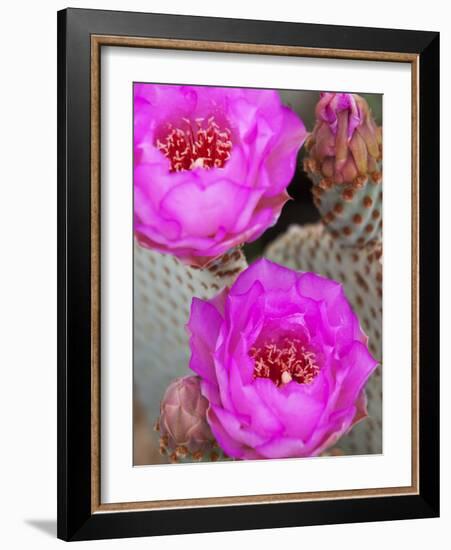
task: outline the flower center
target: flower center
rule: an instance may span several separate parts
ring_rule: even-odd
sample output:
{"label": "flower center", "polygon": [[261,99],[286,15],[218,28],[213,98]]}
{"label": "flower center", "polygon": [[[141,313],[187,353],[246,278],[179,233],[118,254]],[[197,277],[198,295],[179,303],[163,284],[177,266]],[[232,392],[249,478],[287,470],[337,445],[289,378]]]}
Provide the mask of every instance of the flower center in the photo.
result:
{"label": "flower center", "polygon": [[192,121],[184,117],[177,127],[169,123],[156,141],[156,147],[171,161],[171,172],[176,172],[195,169],[199,167],[208,169],[213,168],[222,168],[230,157],[232,146],[232,131],[226,126],[221,128],[213,115],[208,118],[199,117]]}
{"label": "flower center", "polygon": [[249,353],[254,360],[254,378],[269,378],[278,386],[287,384],[293,380],[301,384],[309,384],[316,377],[320,370],[318,364],[317,366],[315,353],[306,349],[301,340],[291,337],[285,337],[276,342],[266,342],[262,345],[252,347]]}

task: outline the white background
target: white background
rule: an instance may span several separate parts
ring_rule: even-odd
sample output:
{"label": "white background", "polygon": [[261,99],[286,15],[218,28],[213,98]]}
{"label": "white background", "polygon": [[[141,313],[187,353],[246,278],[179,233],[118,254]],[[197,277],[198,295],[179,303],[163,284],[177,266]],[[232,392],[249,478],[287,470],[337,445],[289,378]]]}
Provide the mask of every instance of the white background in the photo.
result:
{"label": "white background", "polygon": [[[107,48],[102,52],[101,113],[102,165],[102,222],[101,235],[102,307],[101,364],[101,502],[108,503],[239,495],[408,486],[411,479],[411,402],[410,398],[411,320],[411,219],[410,204],[405,201],[411,190],[411,105],[410,101],[411,69],[407,64],[250,55],[163,51],[133,48]],[[123,184],[131,179],[132,153],[132,81],[168,82],[175,77],[178,83],[245,86],[322,90],[327,89],[377,93],[383,93],[384,152],[384,302],[391,313],[383,319],[384,359],[383,417],[391,420],[383,425],[383,455],[316,459],[224,462],[219,464],[196,464],[132,467],[132,392],[133,388],[132,289],[133,246],[129,234],[132,223],[132,186]]]}
{"label": "white background", "polygon": [[[1,57],[2,83],[0,87],[0,183],[5,191],[0,202],[0,232],[2,259],[0,294],[1,369],[0,414],[2,430],[0,462],[0,540],[3,548],[52,548],[63,543],[55,540],[56,492],[56,10],[65,7],[64,3],[50,0],[44,3],[24,1],[2,9]],[[442,314],[442,363],[444,367],[442,374],[442,519],[278,530],[166,537],[150,540],[108,541],[82,544],[84,548],[96,545],[119,548],[137,547],[198,549],[213,546],[218,549],[250,546],[268,548],[278,546],[363,549],[403,546],[412,549],[446,545],[439,541],[450,536],[451,504],[450,498],[451,404],[449,397],[451,356],[446,346],[451,328],[447,311],[451,305],[449,287],[443,286],[441,294]],[[208,1],[191,2],[170,0],[147,2],[127,1],[77,2],[72,0],[72,6],[251,18],[358,25],[367,25],[438,30],[442,32],[442,98],[449,98],[442,105],[442,157],[447,162],[451,145],[449,130],[450,65],[451,32],[444,2],[438,0],[402,2],[383,0],[376,2],[324,0],[310,3],[285,0],[258,3],[227,0],[224,4]],[[443,205],[451,205],[449,168],[444,161],[442,169],[442,234],[442,281],[451,281],[450,249],[451,217]]]}

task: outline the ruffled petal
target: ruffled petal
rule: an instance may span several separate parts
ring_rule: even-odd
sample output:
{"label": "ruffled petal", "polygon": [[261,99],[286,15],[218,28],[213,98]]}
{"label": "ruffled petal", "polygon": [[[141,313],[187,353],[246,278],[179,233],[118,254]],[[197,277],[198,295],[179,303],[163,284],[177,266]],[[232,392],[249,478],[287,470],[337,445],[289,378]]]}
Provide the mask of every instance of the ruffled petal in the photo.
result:
{"label": "ruffled petal", "polygon": [[272,440],[255,448],[259,455],[263,458],[269,459],[299,457],[306,456],[304,443],[300,439],[283,436],[275,436]]}
{"label": "ruffled petal", "polygon": [[252,383],[244,384],[238,366],[235,362],[232,366],[230,374],[230,388],[231,398],[234,409],[240,414],[247,416],[250,428],[262,436],[269,438],[275,433],[282,433],[284,429],[283,423],[271,408],[266,405],[260,394],[256,385]]}
{"label": "ruffled petal", "polygon": [[206,237],[216,234],[220,228],[230,231],[237,222],[237,213],[246,208],[246,203],[251,194],[249,190],[228,180],[218,180],[205,188],[196,181],[189,180],[182,184],[171,189],[165,196],[160,206],[162,214],[168,219],[177,219],[183,228],[184,234],[196,237]]}
{"label": "ruffled petal", "polygon": [[224,409],[213,405],[212,408],[216,416],[217,422],[221,424],[225,432],[235,441],[245,446],[249,446],[254,448],[266,441],[266,438],[261,436],[255,431],[248,428],[247,420],[236,413],[231,413]]}
{"label": "ruffled petal", "polygon": [[216,383],[216,376],[214,366],[214,354],[219,331],[223,320],[217,309],[209,303],[199,299],[193,298],[191,306],[191,312],[189,321],[187,327],[191,334],[190,341],[191,354],[190,365],[190,369],[212,384]]}
{"label": "ruffled petal", "polygon": [[366,346],[361,343],[356,341],[352,345],[347,355],[341,358],[342,369],[346,374],[341,383],[341,387],[339,397],[336,404],[337,408],[342,408],[355,403],[357,399],[368,379],[377,367],[378,363],[369,352]]}
{"label": "ruffled petal", "polygon": [[292,270],[270,261],[262,257],[249,266],[249,268],[242,272],[236,280],[231,290],[230,295],[244,294],[253,285],[255,281],[259,281],[266,292],[273,290],[278,291],[290,291],[295,284],[297,279],[297,273]]}
{"label": "ruffled petal", "polygon": [[[276,141],[273,145],[270,153],[266,161],[266,168],[269,174],[269,178],[272,183],[271,189],[269,194],[272,196],[283,190],[293,177],[296,167],[297,155],[300,147],[304,143],[307,133],[303,123],[298,116],[286,107],[282,107],[282,113],[281,130]],[[279,161],[282,158],[286,159],[283,163]]]}
{"label": "ruffled petal", "polygon": [[212,432],[223,451],[229,456],[240,459],[253,459],[260,458],[257,452],[250,446],[243,444],[231,437],[220,421],[216,413],[217,407],[210,406],[207,412],[207,420]]}
{"label": "ruffled petal", "polygon": [[270,379],[257,378],[254,383],[257,391],[262,400],[284,426],[283,434],[292,438],[297,438],[303,441],[309,438],[320,417],[325,405],[321,400],[317,400],[302,390],[304,386],[294,381],[290,382],[286,387],[278,388]]}

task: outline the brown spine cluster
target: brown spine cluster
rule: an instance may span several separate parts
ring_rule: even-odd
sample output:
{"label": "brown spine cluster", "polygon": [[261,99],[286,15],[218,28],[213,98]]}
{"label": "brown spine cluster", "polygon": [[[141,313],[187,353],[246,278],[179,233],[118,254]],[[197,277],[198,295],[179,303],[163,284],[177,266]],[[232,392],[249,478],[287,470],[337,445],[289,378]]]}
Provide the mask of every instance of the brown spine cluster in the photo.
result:
{"label": "brown spine cluster", "polygon": [[168,434],[161,434],[159,421],[158,419],[154,426],[154,430],[160,433],[159,444],[159,451],[162,456],[166,456],[171,463],[186,462],[193,462],[208,461],[215,462],[221,458],[225,459],[226,457],[214,438],[208,444],[204,444],[203,449],[191,452],[186,445],[171,446]]}

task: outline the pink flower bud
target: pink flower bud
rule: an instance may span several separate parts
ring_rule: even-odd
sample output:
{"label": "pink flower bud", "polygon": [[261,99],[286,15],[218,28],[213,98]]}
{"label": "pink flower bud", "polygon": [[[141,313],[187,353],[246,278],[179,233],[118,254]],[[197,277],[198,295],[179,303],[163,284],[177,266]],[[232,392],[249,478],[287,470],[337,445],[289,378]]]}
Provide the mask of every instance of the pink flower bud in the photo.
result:
{"label": "pink flower bud", "polygon": [[370,176],[373,180],[381,178],[378,171],[382,153],[382,142],[381,129],[377,127],[366,100],[357,94],[339,93],[322,93],[316,108],[316,125],[306,145],[309,153],[306,163],[306,169],[336,184],[354,184],[358,189]]}
{"label": "pink flower bud", "polygon": [[167,452],[174,461],[179,458],[185,458],[189,456],[196,459],[201,459],[207,451],[211,451],[214,446],[215,441],[206,419],[206,414],[209,404],[206,398],[202,396],[200,389],[200,379],[196,376],[188,376],[174,379],[167,388],[161,402],[158,426],[160,433],[160,446],[163,453]]}

